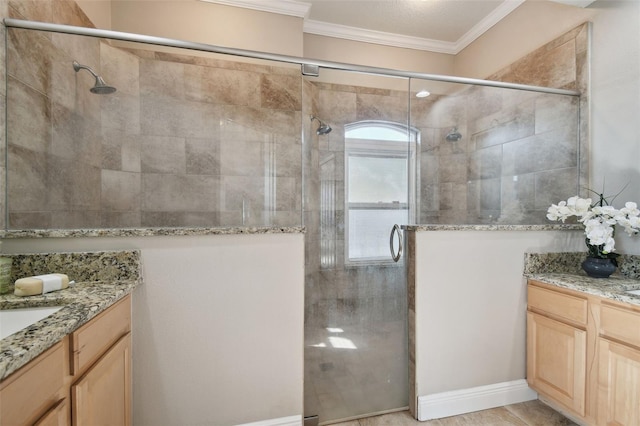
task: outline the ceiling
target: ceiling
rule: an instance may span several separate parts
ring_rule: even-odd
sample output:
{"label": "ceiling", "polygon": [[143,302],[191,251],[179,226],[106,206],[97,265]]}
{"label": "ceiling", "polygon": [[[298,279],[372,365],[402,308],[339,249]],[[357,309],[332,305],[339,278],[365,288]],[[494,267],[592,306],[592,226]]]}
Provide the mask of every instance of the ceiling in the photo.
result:
{"label": "ceiling", "polygon": [[451,42],[457,41],[476,24],[484,19],[504,2],[501,0],[466,0],[444,1],[396,0],[347,0],[343,1],[327,0],[299,0],[311,4],[308,20],[330,23],[364,29],[393,33],[422,38]]}
{"label": "ceiling", "polygon": [[[201,0],[217,3],[300,17],[304,19],[303,29],[305,33],[322,35],[372,43],[452,54],[456,54],[523,3],[526,0]],[[594,0],[550,0],[583,8],[587,6]]]}

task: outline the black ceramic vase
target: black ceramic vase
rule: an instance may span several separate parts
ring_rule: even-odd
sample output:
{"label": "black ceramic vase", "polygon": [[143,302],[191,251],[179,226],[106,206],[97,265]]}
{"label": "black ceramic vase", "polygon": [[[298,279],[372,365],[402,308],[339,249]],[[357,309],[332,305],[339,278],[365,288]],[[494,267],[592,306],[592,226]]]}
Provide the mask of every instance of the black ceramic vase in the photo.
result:
{"label": "black ceramic vase", "polygon": [[587,257],[581,265],[583,270],[587,273],[588,276],[596,278],[608,278],[616,269],[615,259],[592,257]]}

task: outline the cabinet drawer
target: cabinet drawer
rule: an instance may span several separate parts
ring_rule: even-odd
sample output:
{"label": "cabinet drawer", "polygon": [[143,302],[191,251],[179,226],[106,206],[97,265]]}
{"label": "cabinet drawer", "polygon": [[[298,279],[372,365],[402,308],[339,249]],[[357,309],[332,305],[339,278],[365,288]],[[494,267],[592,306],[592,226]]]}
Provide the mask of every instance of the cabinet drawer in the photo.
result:
{"label": "cabinet drawer", "polygon": [[620,307],[603,304],[601,310],[601,324],[600,331],[602,336],[613,338],[623,342],[640,348],[640,314]]}
{"label": "cabinet drawer", "polygon": [[98,360],[103,353],[123,336],[130,331],[131,315],[131,301],[130,296],[127,296],[109,308],[73,333],[71,336],[72,362],[71,370],[73,375],[77,375],[81,373]]}
{"label": "cabinet drawer", "polygon": [[30,424],[42,415],[59,400],[58,391],[63,387],[64,375],[65,351],[62,344],[67,343],[64,339],[19,370],[2,383],[0,387],[0,425],[15,425]]}
{"label": "cabinet drawer", "polygon": [[528,287],[528,304],[529,308],[549,314],[558,318],[567,320],[580,325],[586,326],[587,322],[587,308],[588,304],[586,299],[535,286],[530,284]]}
{"label": "cabinet drawer", "polygon": [[69,408],[67,402],[67,398],[61,400],[53,407],[41,418],[33,426],[68,426],[70,423],[69,412]]}

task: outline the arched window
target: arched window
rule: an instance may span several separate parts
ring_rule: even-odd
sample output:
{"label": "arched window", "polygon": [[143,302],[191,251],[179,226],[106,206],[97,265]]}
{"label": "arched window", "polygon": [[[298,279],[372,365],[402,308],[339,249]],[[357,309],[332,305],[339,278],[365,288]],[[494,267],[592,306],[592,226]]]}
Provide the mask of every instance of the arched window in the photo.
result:
{"label": "arched window", "polygon": [[394,224],[407,224],[413,222],[413,210],[415,187],[415,179],[416,143],[419,139],[419,131],[402,124],[380,121],[363,121],[345,125],[345,218],[346,262],[350,264],[372,262],[391,261],[389,250],[389,234]]}

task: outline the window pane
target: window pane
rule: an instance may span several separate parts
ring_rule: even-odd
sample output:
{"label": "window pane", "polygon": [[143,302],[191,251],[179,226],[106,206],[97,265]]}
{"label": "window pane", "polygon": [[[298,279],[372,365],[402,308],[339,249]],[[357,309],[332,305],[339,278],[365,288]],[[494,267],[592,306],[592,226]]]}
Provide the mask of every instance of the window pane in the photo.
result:
{"label": "window pane", "polygon": [[[345,138],[350,139],[382,140],[402,142],[407,142],[408,137],[406,129],[400,130],[396,128],[392,128],[380,126],[366,126],[364,127],[359,127],[348,130],[345,133]],[[411,136],[412,142],[415,138],[415,132],[411,132]]]}
{"label": "window pane", "polygon": [[349,223],[348,225],[349,233],[348,256],[350,260],[354,260],[366,258],[378,258],[391,259],[389,244],[390,231],[395,223],[401,224],[408,223],[408,210],[404,209],[400,210],[391,210],[387,209],[371,210],[349,209]]}
{"label": "window pane", "polygon": [[407,158],[373,157],[350,155],[348,167],[348,201],[354,203],[398,202],[406,203],[408,194],[407,183]]}

